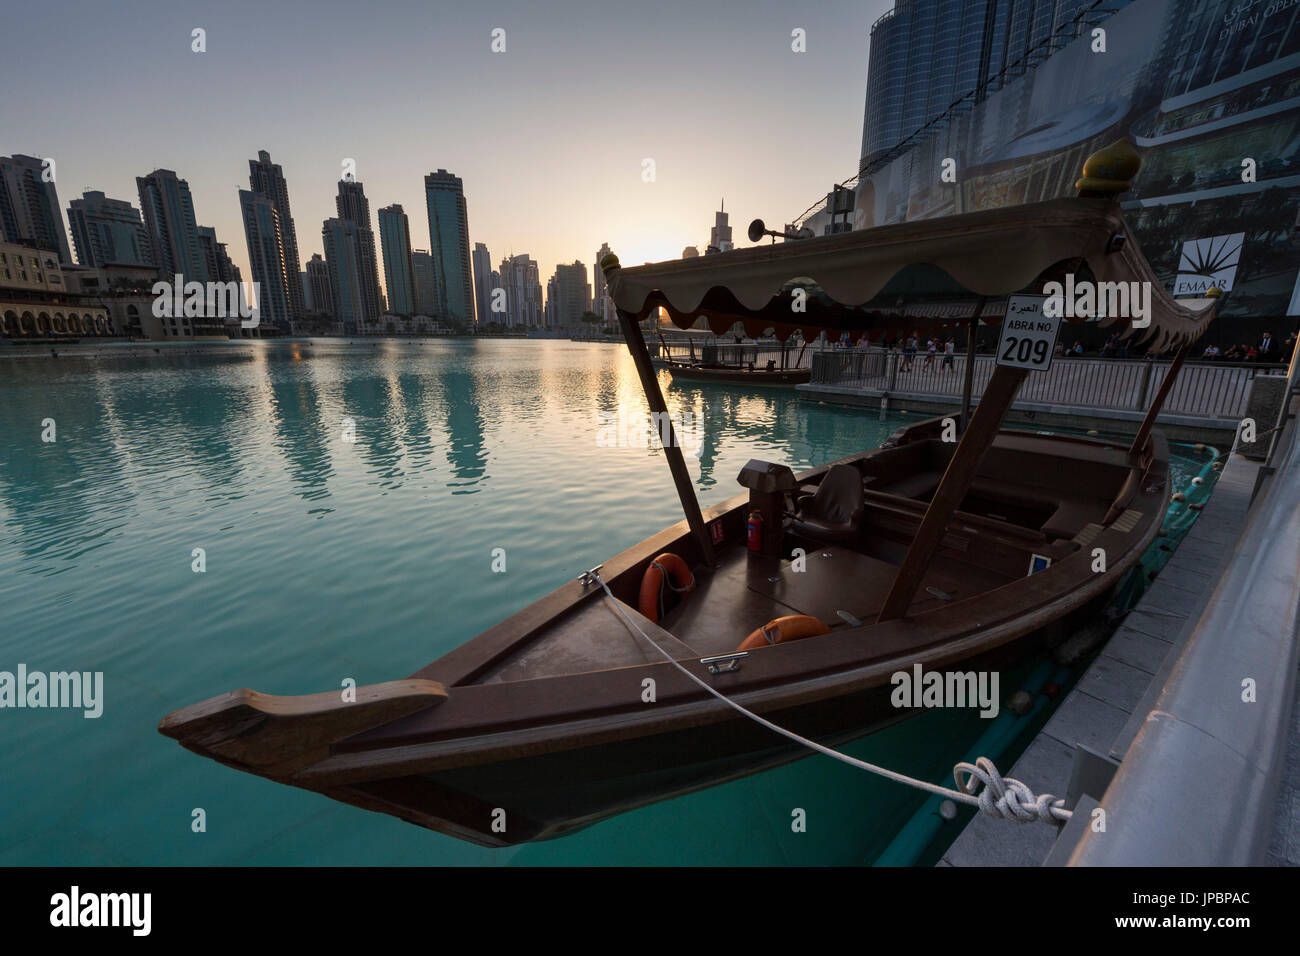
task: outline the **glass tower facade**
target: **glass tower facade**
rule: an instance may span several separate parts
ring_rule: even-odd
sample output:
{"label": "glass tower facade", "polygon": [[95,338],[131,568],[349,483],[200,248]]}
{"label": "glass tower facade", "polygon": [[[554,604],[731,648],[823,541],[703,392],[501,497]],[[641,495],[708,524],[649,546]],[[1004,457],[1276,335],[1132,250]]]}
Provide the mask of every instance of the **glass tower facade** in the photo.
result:
{"label": "glass tower facade", "polygon": [[322,237],[335,316],[343,326],[344,334],[356,334],[364,330],[369,317],[365,303],[366,293],[363,277],[364,259],[359,225],[352,219],[334,218],[323,222]]}
{"label": "glass tower facade", "polygon": [[[1131,0],[898,0],[894,9],[876,21],[871,30],[868,83],[860,158],[864,165],[932,122],[969,93],[975,102],[1042,62],[1053,51],[1094,23],[1127,5]],[[1047,42],[1055,33],[1061,40]]]}
{"label": "glass tower facade", "polygon": [[399,315],[410,316],[416,313],[412,256],[408,218],[401,205],[395,204],[379,210],[379,224],[389,312]]}
{"label": "glass tower facade", "polygon": [[259,282],[259,299],[260,321],[287,331],[292,329],[292,320],[298,316],[294,304],[299,298],[290,293],[298,283],[297,273],[293,271],[291,280],[284,257],[284,242],[280,217],[274,201],[269,195],[240,189],[239,194],[250,264],[254,281]]}
{"label": "glass tower facade", "polygon": [[[353,222],[356,227],[356,239],[358,244],[360,289],[362,313],[365,322],[376,322],[381,313],[377,258],[368,202],[364,192],[363,184],[354,180],[339,180],[336,200],[337,218]],[[336,306],[342,308],[336,295]]]}
{"label": "glass tower facade", "polygon": [[216,277],[209,276],[206,261],[201,249],[191,194],[186,180],[179,179],[174,171],[161,169],[136,179],[144,221],[155,263],[159,268],[163,277],[169,281],[171,276],[181,273],[186,281],[215,281]]}
{"label": "glass tower facade", "polygon": [[472,328],[476,323],[466,205],[462,180],[443,169],[425,176],[426,199],[441,318]]}
{"label": "glass tower facade", "polygon": [[62,221],[52,167],[47,169],[45,159],[16,154],[9,157],[0,157],[0,241],[28,245],[58,253],[60,261],[68,263],[72,261]]}
{"label": "glass tower facade", "polygon": [[[274,205],[279,222],[281,257],[284,261],[286,274],[292,277],[299,276],[300,262],[294,223],[291,212],[286,180],[280,165],[272,163],[268,152],[264,150],[258,152],[258,160],[249,160],[250,174],[250,191],[268,197]],[[296,318],[306,311],[302,288],[298,282],[290,282],[288,293],[290,315]]]}
{"label": "glass tower facade", "polygon": [[147,265],[153,264],[148,241],[139,211],[128,202],[109,198],[99,191],[86,191],[81,198],[69,202],[68,217],[79,264],[84,266],[99,267],[112,263]]}

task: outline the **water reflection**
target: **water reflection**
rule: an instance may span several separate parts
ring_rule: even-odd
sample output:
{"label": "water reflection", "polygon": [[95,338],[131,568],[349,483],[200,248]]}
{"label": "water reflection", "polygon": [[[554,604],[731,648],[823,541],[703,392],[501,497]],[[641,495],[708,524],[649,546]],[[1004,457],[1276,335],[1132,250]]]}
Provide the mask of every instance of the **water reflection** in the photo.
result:
{"label": "water reflection", "polygon": [[734,488],[730,465],[725,473],[718,470],[719,459],[734,457],[738,449],[747,449],[761,457],[799,470],[876,446],[879,428],[860,414],[832,411],[822,406],[801,402],[795,389],[761,388],[745,390],[723,385],[673,381],[668,372],[660,372],[660,383],[671,411],[702,414],[703,430],[698,467],[698,486],[702,491],[720,485],[730,491]]}
{"label": "water reflection", "polygon": [[[270,372],[270,413],[272,417],[276,448],[284,460],[287,471],[303,500],[314,501],[329,497],[328,482],[332,468],[329,434],[325,426],[323,404],[316,378],[317,362],[304,362],[284,367],[271,366]],[[292,354],[296,362],[302,359],[302,351],[296,348]]]}
{"label": "water reflection", "polygon": [[440,374],[440,386],[445,427],[448,439],[447,458],[453,477],[447,484],[454,494],[471,494],[478,490],[476,486],[485,477],[488,458],[486,449],[484,420],[480,411],[479,378],[461,364],[457,363]]}

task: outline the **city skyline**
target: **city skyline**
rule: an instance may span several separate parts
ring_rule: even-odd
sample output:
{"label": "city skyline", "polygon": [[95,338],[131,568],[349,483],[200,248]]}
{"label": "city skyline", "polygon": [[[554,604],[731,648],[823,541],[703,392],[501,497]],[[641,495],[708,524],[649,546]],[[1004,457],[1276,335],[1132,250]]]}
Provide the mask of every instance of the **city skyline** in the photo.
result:
{"label": "city skyline", "polygon": [[[471,243],[484,242],[497,256],[528,253],[548,277],[559,264],[587,259],[604,242],[626,263],[676,258],[685,245],[704,245],[718,196],[726,195],[735,220],[787,221],[851,168],[858,152],[870,23],[893,4],[835,2],[813,12],[774,2],[747,3],[743,19],[724,6],[704,11],[682,2],[610,14],[603,5],[577,3],[561,13],[510,2],[448,20],[420,5],[394,3],[339,31],[330,26],[351,8],[334,3],[266,8],[236,2],[220,12],[185,2],[138,18],[58,3],[11,13],[0,51],[16,67],[57,57],[62,67],[43,88],[53,100],[78,103],[75,123],[64,110],[42,116],[10,100],[0,106],[0,152],[55,158],[64,229],[68,202],[88,188],[136,205],[135,180],[156,169],[171,169],[191,186],[197,223],[213,227],[244,276],[251,276],[238,193],[248,187],[248,163],[264,149],[283,171],[292,201],[300,267],[321,248],[321,224],[336,216],[334,200],[344,158],[352,158],[374,208],[400,204],[409,212],[426,208],[422,177],[442,167],[464,180]],[[112,44],[145,51],[166,83],[149,83],[147,111],[140,77],[94,70],[95,51]],[[498,105],[480,113],[463,108],[467,89]],[[429,249],[425,216],[416,215],[411,245]],[[807,30],[808,53],[791,52],[791,30]],[[491,53],[491,30],[506,29],[506,53]],[[191,52],[193,28],[206,29],[206,53]],[[655,159],[655,183],[642,182],[642,160]],[[390,64],[404,60],[422,65],[397,77]],[[277,86],[276,110],[265,110],[267,83]],[[290,47],[275,39],[288,30],[299,37]],[[707,150],[689,134],[708,128]],[[243,30],[255,14],[264,31]],[[384,51],[357,61],[358,48]],[[547,95],[519,95],[537,88],[542,77]]]}

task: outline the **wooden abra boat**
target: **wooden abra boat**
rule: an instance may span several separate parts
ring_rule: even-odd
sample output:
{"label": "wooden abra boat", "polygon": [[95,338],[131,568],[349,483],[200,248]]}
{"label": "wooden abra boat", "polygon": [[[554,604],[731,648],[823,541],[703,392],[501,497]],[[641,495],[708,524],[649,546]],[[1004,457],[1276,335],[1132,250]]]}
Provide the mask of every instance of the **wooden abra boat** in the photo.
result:
{"label": "wooden abra boat", "polygon": [[[481,844],[497,847],[560,835],[631,808],[767,768],[808,753],[707,694],[663,655],[736,702],[797,733],[832,745],[871,732],[912,714],[890,704],[891,675],[920,664],[927,670],[992,670],[1098,606],[1157,534],[1167,503],[1168,444],[1152,426],[1188,349],[1214,315],[1216,299],[1173,302],[1143,260],[1114,200],[1136,168],[1134,158],[1114,149],[1088,160],[1080,197],[899,225],[624,270],[611,255],[602,265],[652,412],[667,411],[637,320],[662,306],[682,326],[702,315],[723,328],[742,320],[749,334],[868,334],[933,325],[937,308],[966,302],[970,322],[998,320],[1000,302],[1070,271],[1099,280],[1153,282],[1149,337],[1179,352],[1133,442],[1124,443],[1002,430],[1001,422],[1027,370],[999,365],[972,415],[955,416],[960,440],[947,442],[940,419],[903,428],[886,445],[798,475],[781,465],[750,461],[736,497],[701,512],[683,456],[670,434],[664,450],[687,518],[557,590],[401,681],[358,688],[352,703],[336,692],[284,699],[239,689],[164,717],[159,729],[189,749],[230,766]],[[811,281],[805,313],[791,310],[792,280]]]}
{"label": "wooden abra boat", "polygon": [[790,386],[809,383],[812,371],[808,368],[776,368],[773,362],[772,367],[748,367],[718,364],[710,365],[667,361],[662,364],[675,379],[720,384],[728,384],[748,386]]}
{"label": "wooden abra boat", "polygon": [[793,348],[781,347],[777,357],[770,357],[774,350],[762,345],[721,344],[716,342],[703,343],[697,357],[694,344],[688,341],[689,359],[684,355],[672,356],[672,349],[661,335],[659,356],[652,356],[652,366],[669,370],[674,380],[745,386],[791,386],[810,382],[811,368],[799,367],[807,348],[806,341],[794,355]]}

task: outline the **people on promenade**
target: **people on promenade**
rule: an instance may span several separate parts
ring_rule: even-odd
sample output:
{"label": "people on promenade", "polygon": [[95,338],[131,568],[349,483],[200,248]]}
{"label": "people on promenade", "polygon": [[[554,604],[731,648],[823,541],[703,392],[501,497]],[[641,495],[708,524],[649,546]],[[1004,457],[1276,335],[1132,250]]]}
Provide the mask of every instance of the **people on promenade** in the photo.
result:
{"label": "people on promenade", "polygon": [[923,370],[933,369],[938,347],[937,339],[934,337],[928,337],[926,345],[927,356],[923,365]]}
{"label": "people on promenade", "polygon": [[910,333],[905,342],[903,350],[903,360],[902,371],[911,371],[913,362],[917,352],[918,345],[916,336]]}
{"label": "people on promenade", "polygon": [[1269,362],[1273,361],[1276,348],[1275,342],[1272,337],[1271,332],[1266,331],[1256,348],[1259,361]]}
{"label": "people on promenade", "polygon": [[944,344],[943,370],[946,372],[955,372],[954,362],[955,348],[955,339],[950,336]]}

